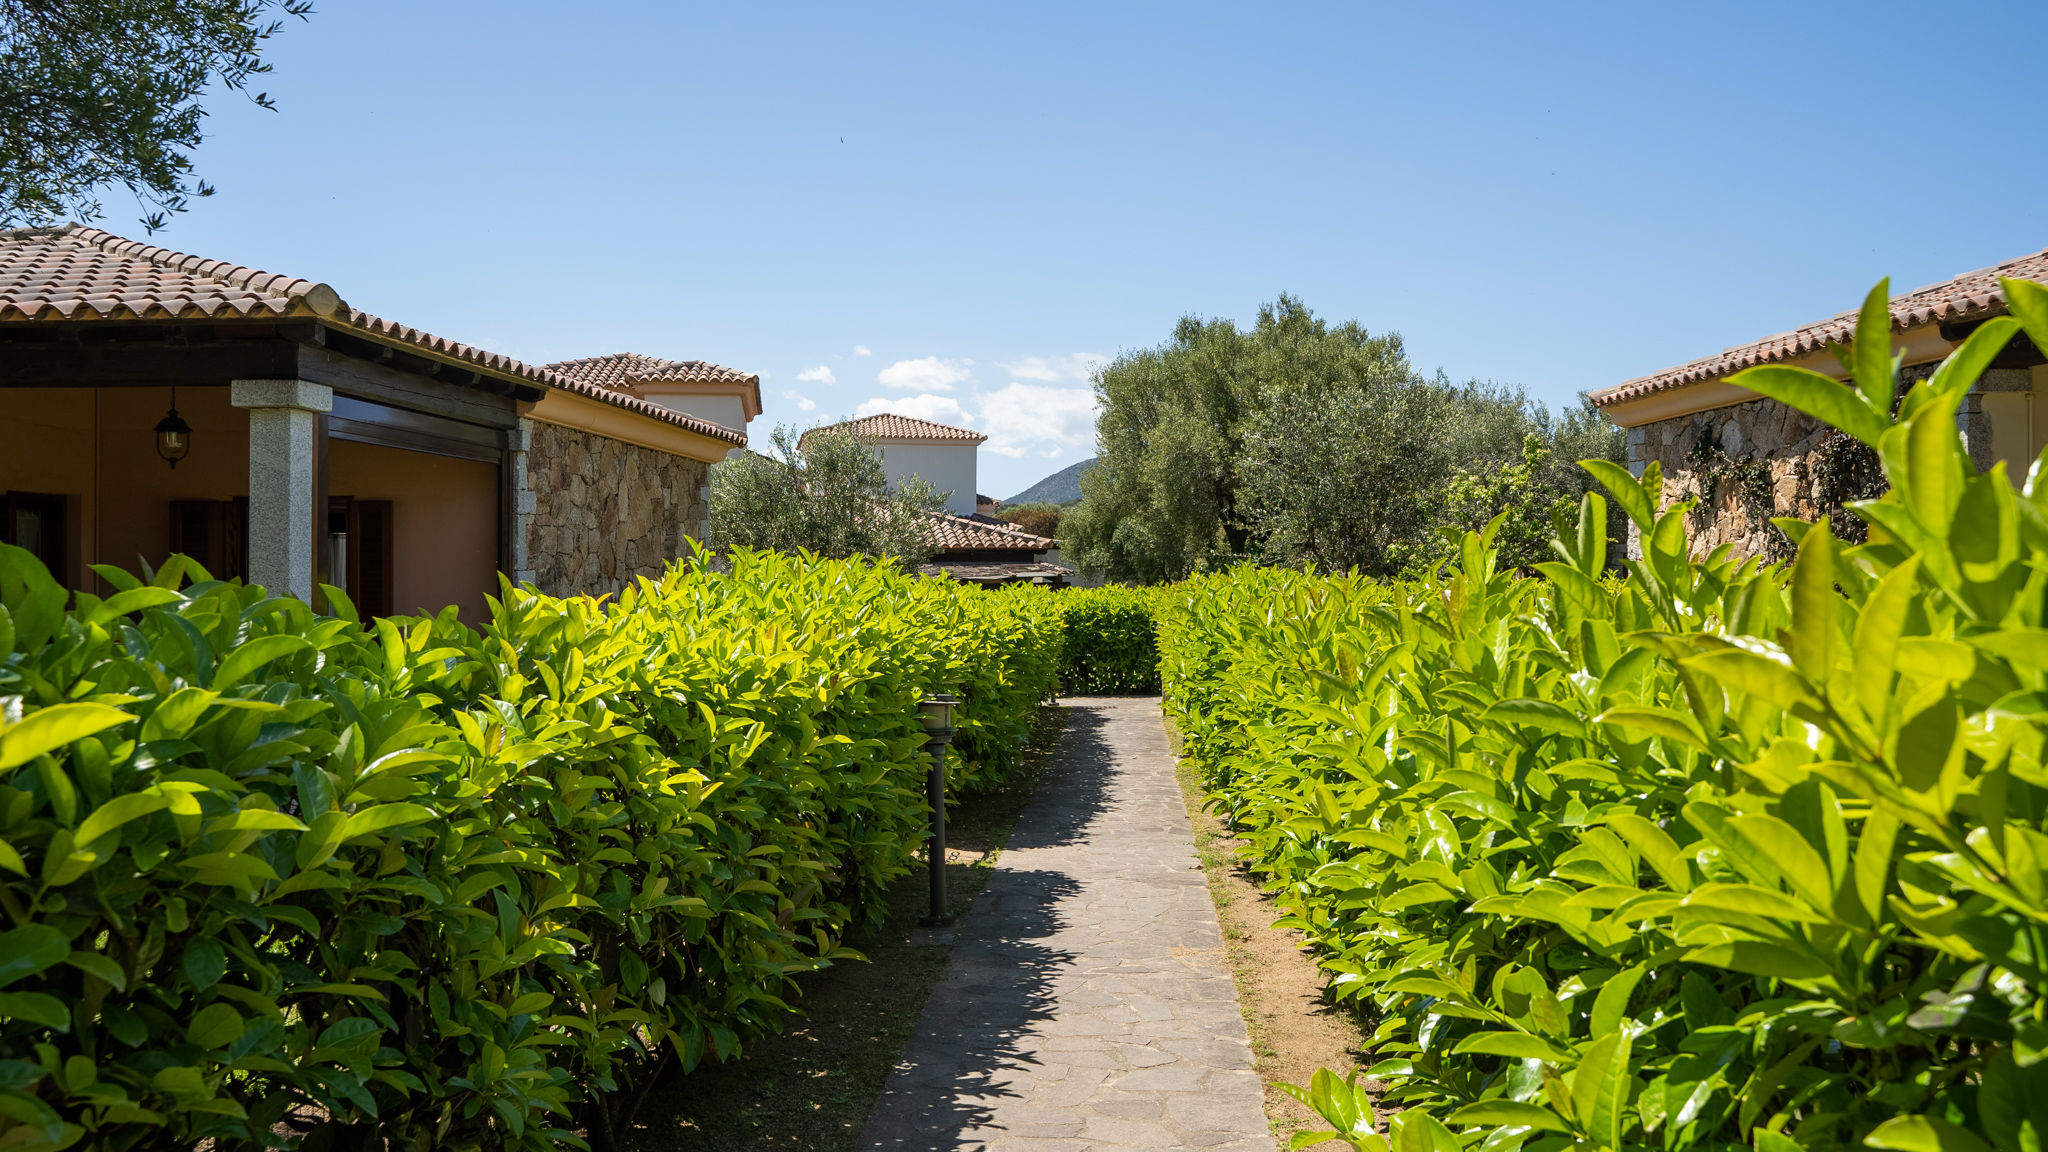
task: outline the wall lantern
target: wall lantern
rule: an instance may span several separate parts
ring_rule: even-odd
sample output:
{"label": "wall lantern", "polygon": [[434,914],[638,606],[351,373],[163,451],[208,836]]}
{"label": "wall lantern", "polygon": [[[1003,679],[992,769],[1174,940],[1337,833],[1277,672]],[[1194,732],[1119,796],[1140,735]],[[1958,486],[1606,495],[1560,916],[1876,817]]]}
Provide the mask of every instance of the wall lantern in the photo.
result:
{"label": "wall lantern", "polygon": [[176,393],[173,387],[171,406],[167,414],[154,428],[156,451],[173,469],[189,453],[191,428],[179,415],[176,405]]}
{"label": "wall lantern", "polygon": [[934,693],[920,702],[920,717],[933,757],[927,780],[927,796],[930,809],[930,829],[927,846],[930,899],[929,914],[919,922],[928,927],[942,927],[953,923],[948,908],[946,877],[946,752],[954,732],[952,713],[959,700],[951,693]]}

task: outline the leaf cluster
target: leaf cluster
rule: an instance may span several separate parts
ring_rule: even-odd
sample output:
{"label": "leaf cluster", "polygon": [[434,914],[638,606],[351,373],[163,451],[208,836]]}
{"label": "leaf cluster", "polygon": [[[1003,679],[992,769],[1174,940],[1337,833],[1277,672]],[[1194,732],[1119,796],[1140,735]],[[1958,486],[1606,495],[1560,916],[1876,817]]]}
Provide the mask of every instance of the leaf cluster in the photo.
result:
{"label": "leaf cluster", "polygon": [[1456,560],[1409,582],[1248,569],[1191,580],[1161,612],[1165,698],[1210,789],[1330,978],[1330,994],[1364,1014],[1398,1115],[1376,1129],[1357,1085],[1324,1074],[1301,1093],[1341,1137],[1357,1149],[1791,1149],[1859,1146],[1973,1151],[2040,1147],[2048,1123],[2048,476],[2038,461],[2024,484],[1970,466],[1954,413],[1982,369],[2020,328],[2048,340],[2048,288],[2007,281],[2013,316],[1992,319],[1898,403],[1884,284],[1867,301],[1842,382],[1784,366],[1752,370],[1734,381],[1827,420],[1877,453],[1890,489],[1851,506],[1869,539],[1851,546],[1821,523],[1777,522],[1798,545],[1790,565],[1687,553],[1687,499],[1667,506],[1655,465],[1639,479],[1608,461],[1587,462],[1644,542],[1623,580],[1606,579],[1606,500],[1590,493],[1533,578],[1502,568],[1496,523],[1463,537]]}
{"label": "leaf cluster", "polygon": [[[0,154],[0,225],[45,224],[68,218],[90,221],[103,213],[95,193],[113,185],[125,186],[149,211],[143,222],[154,233],[194,195],[209,196],[213,189],[193,178],[189,152],[201,142],[204,113],[198,98],[212,82],[237,91],[271,68],[261,55],[266,41],[283,27],[276,15],[304,18],[313,10],[309,0],[0,0]],[[270,97],[257,92],[253,102],[269,109]]]}
{"label": "leaf cluster", "polygon": [[1159,692],[1159,663],[1155,624],[1155,606],[1163,590],[1112,585],[1089,589],[1062,590],[1058,598],[1065,620],[1065,660],[1061,681],[1063,695],[1150,694]]}
{"label": "leaf cluster", "polygon": [[921,477],[911,476],[891,486],[876,442],[847,427],[815,429],[801,434],[785,426],[774,431],[775,458],[750,452],[714,465],[710,471],[711,536],[720,546],[811,552],[838,560],[856,555],[897,558],[908,568],[923,563],[937,551],[934,517],[942,512],[949,493],[936,491]]}
{"label": "leaf cluster", "polygon": [[880,913],[884,885],[910,867],[927,828],[921,698],[938,689],[962,695],[955,788],[995,784],[1017,765],[1032,710],[1055,689],[1062,620],[1049,590],[986,592],[873,564],[738,550],[715,567],[702,553],[606,601],[504,586],[481,630],[442,615],[359,622],[339,589],[325,589],[339,616],[209,576],[180,556],[146,581],[102,566],[116,594],[74,603],[27,551],[0,549],[0,1085],[0,1145],[11,1149],[352,1146],[371,1137],[405,1150],[608,1147],[654,1076],[734,1054],[747,1038],[788,1018],[793,976],[857,956],[841,943],[850,923]]}

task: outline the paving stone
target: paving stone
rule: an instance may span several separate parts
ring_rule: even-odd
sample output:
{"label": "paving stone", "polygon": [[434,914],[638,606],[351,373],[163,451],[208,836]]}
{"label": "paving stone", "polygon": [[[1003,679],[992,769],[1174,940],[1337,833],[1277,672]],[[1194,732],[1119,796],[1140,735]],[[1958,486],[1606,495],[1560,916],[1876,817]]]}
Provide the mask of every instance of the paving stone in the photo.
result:
{"label": "paving stone", "polygon": [[1067,729],[1036,797],[1023,813],[987,886],[956,930],[951,962],[863,1133],[862,1148],[874,1152],[1158,1152],[1198,1148],[1210,1152],[1274,1152],[1247,1040],[1155,698],[1081,698],[1066,701]]}

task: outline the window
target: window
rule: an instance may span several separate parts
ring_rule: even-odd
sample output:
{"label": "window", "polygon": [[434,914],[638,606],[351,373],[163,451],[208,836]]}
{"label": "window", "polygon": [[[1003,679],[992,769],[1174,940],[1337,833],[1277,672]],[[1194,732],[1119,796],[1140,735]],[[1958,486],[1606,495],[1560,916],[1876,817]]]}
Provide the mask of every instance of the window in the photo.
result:
{"label": "window", "polygon": [[222,580],[241,578],[246,572],[247,499],[238,497],[232,500],[172,500],[169,505],[169,547],[171,552],[188,556],[203,566],[212,577]]}
{"label": "window", "polygon": [[63,495],[9,491],[0,500],[0,541],[21,547],[37,557],[59,582],[70,584],[67,530],[67,498]]}
{"label": "window", "polygon": [[328,508],[326,566],[328,581],[343,588],[363,619],[390,615],[394,610],[394,518],[392,501],[331,497]]}

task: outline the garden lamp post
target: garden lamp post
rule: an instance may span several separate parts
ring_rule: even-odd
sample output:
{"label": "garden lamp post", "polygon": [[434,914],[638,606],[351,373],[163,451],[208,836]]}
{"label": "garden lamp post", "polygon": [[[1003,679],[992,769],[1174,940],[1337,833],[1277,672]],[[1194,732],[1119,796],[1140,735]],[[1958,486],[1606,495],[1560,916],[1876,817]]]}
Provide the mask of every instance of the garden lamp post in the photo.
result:
{"label": "garden lamp post", "polygon": [[945,872],[946,858],[945,798],[946,794],[946,753],[954,732],[952,713],[958,698],[948,693],[933,693],[920,703],[920,713],[932,759],[927,782],[927,791],[930,808],[930,829],[928,841],[928,866],[930,893],[930,914],[919,922],[925,927],[942,927],[950,924]]}

